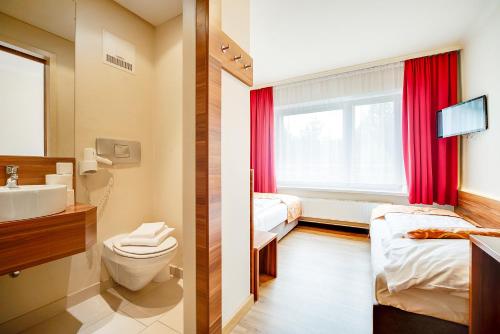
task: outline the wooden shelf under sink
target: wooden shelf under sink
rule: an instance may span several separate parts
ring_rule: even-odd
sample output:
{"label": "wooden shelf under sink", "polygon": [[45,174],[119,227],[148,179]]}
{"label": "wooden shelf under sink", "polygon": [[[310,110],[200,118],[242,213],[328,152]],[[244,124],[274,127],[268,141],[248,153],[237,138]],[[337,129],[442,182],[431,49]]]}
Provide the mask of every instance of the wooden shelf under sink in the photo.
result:
{"label": "wooden shelf under sink", "polygon": [[6,274],[72,255],[83,252],[96,243],[97,208],[90,205],[77,204],[66,208],[66,211],[53,215],[22,220],[0,222],[0,275]]}

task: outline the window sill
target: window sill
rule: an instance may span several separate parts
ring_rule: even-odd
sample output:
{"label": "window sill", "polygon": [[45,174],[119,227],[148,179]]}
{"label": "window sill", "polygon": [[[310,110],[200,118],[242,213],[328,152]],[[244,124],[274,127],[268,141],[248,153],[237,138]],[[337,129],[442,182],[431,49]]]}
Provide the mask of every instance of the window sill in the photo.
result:
{"label": "window sill", "polygon": [[277,186],[277,190],[292,190],[307,191],[316,192],[339,193],[355,194],[376,195],[387,196],[408,197],[408,192],[396,191],[371,190],[351,189],[327,188],[314,188],[294,186]]}

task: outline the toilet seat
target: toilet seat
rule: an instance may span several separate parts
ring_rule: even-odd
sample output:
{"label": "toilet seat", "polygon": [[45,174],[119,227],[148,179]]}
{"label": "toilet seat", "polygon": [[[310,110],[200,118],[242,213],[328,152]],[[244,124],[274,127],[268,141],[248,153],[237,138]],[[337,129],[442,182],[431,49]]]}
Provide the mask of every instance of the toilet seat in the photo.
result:
{"label": "toilet seat", "polygon": [[175,250],[178,244],[176,239],[173,237],[169,237],[166,239],[159,245],[155,247],[147,246],[120,246],[115,243],[122,237],[116,237],[105,241],[105,246],[114,253],[120,256],[137,259],[144,259],[158,257],[166,254]]}

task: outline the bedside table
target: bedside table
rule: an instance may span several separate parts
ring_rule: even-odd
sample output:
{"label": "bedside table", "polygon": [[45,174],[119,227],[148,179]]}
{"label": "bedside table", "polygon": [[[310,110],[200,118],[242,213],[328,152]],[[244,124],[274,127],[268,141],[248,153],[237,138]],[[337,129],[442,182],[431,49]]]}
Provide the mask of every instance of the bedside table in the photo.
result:
{"label": "bedside table", "polygon": [[470,293],[469,310],[470,314],[469,333],[473,334],[492,333],[498,333],[500,330],[500,238],[481,236],[471,236],[471,261],[470,284]]}

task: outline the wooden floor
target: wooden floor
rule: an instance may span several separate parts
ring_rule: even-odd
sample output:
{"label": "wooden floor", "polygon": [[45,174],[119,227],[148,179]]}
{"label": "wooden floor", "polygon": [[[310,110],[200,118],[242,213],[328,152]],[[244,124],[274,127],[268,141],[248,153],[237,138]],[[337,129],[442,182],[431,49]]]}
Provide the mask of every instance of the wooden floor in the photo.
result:
{"label": "wooden floor", "polygon": [[372,297],[369,240],[367,236],[298,226],[278,244],[278,278],[265,283],[261,289],[260,299],[232,332],[234,334],[250,333],[291,334],[295,333],[362,334],[371,333],[372,313]]}

